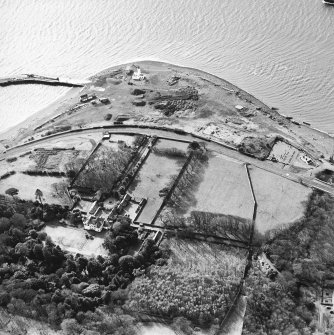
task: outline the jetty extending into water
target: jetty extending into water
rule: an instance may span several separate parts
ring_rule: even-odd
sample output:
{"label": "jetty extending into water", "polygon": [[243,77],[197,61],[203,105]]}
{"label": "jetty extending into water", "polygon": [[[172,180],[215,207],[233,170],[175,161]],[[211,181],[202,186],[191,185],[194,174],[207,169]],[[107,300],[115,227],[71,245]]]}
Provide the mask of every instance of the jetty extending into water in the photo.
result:
{"label": "jetty extending into water", "polygon": [[81,87],[90,82],[89,80],[85,80],[65,78],[55,77],[57,78],[43,76],[32,74],[24,74],[20,75],[16,75],[11,77],[0,78],[0,86],[4,86],[24,84],[40,84],[58,86]]}

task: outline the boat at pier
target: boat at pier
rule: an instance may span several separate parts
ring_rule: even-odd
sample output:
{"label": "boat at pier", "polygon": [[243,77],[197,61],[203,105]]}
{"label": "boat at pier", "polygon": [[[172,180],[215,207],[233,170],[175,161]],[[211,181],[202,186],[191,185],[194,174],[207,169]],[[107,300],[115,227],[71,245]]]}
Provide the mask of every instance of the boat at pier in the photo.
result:
{"label": "boat at pier", "polygon": [[323,0],[322,2],[325,4],[330,5],[334,5],[334,0]]}

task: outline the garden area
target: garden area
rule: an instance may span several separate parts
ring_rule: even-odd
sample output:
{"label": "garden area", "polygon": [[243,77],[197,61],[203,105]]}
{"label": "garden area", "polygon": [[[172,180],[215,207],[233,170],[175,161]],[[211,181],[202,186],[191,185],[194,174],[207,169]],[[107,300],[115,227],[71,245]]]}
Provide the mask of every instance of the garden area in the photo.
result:
{"label": "garden area", "polygon": [[104,239],[104,234],[94,234],[94,238],[90,239],[86,238],[87,232],[81,227],[77,228],[73,227],[66,227],[58,225],[47,225],[44,229],[48,236],[50,236],[54,243],[59,246],[63,249],[75,254],[79,253],[86,256],[93,256],[95,257],[99,255],[104,256],[108,256],[108,251],[103,247]]}
{"label": "garden area", "polygon": [[[129,190],[129,194],[137,198],[147,198],[147,202],[137,221],[150,224],[162,203],[165,193],[159,191],[167,189],[171,182],[173,177],[177,176],[186,160],[186,153],[187,143],[184,147],[184,150],[169,148],[164,147],[164,140],[160,140],[153,149],[153,152],[151,152],[136,176]],[[154,152],[156,148],[159,152]]]}
{"label": "garden area", "polygon": [[60,191],[61,185],[67,185],[67,177],[59,177],[44,175],[46,176],[37,176],[29,175],[21,173],[16,173],[3,180],[0,180],[0,194],[5,194],[7,190],[12,189],[17,189],[18,193],[14,195],[16,195],[22,199],[32,201],[36,200],[36,189],[41,190],[43,195],[42,197],[42,201],[51,204],[68,205],[70,204],[70,200],[65,192]]}
{"label": "garden area", "polygon": [[[110,192],[115,183],[121,175],[124,170],[127,166],[134,153],[131,147],[121,144],[117,151],[109,147],[101,146],[90,158],[78,176],[73,186],[87,188],[96,191],[100,190],[106,193]],[[67,165],[67,170],[68,174],[74,177],[81,169],[84,163],[83,161],[79,159]]]}

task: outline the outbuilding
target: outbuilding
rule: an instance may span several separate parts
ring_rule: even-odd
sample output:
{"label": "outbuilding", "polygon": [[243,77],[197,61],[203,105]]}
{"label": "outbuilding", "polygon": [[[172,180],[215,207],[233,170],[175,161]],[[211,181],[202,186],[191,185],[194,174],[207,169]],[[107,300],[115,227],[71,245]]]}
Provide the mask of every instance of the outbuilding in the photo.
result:
{"label": "outbuilding", "polygon": [[241,105],[236,105],[235,107],[238,111],[242,111],[246,108]]}

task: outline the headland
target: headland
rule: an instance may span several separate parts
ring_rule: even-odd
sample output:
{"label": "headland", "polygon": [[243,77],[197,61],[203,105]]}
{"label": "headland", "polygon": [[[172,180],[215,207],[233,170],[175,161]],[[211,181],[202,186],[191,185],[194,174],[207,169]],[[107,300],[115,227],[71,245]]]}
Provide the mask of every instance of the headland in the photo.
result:
{"label": "headland", "polygon": [[[210,334],[232,334],[236,328],[241,333],[244,315],[247,329],[251,329],[255,313],[261,314],[256,294],[270,285],[277,285],[276,278],[281,280],[288,265],[278,262],[286,257],[280,246],[280,236],[291,228],[291,234],[283,237],[283,243],[294,232],[301,240],[308,230],[299,233],[307,219],[310,226],[318,221],[317,211],[305,210],[315,205],[330,203],[334,192],[333,137],[312,128],[306,121],[294,120],[285,116],[229,82],[199,70],[159,62],[143,61],[109,68],[91,77],[82,88],[74,88],[47,108],[0,135],[2,150],[0,154],[0,182],[1,208],[22,231],[22,237],[14,251],[21,257],[12,258],[23,269],[15,279],[23,281],[33,275],[53,284],[42,290],[30,293],[37,296],[47,291],[50,299],[44,302],[45,310],[57,309],[56,327],[64,319],[80,327],[96,327],[79,316],[89,308],[102,323],[114,316],[113,311],[104,309],[112,300],[122,311],[121,319],[156,321],[170,324],[176,329],[210,328]],[[49,322],[50,317],[27,300],[26,307],[11,307],[10,300],[16,301],[17,291],[2,299],[13,311],[30,311],[20,315]],[[285,299],[277,299],[275,306],[283,301],[287,305],[309,309],[308,325],[318,315],[311,305],[280,290]],[[57,253],[49,259],[32,251],[43,247],[46,254]],[[11,211],[21,214],[22,207],[27,220],[23,225]],[[66,302],[68,311],[54,305],[54,301]],[[8,273],[2,284],[4,288],[11,287]],[[316,257],[323,270],[326,258]],[[41,238],[47,235],[53,238],[44,245]],[[122,326],[132,328],[135,322],[122,322]],[[295,314],[291,312],[286,319],[296,322]],[[315,290],[323,290],[322,286],[315,280]],[[12,254],[5,248],[3,253],[7,258]],[[32,262],[37,266],[30,272]]]}

